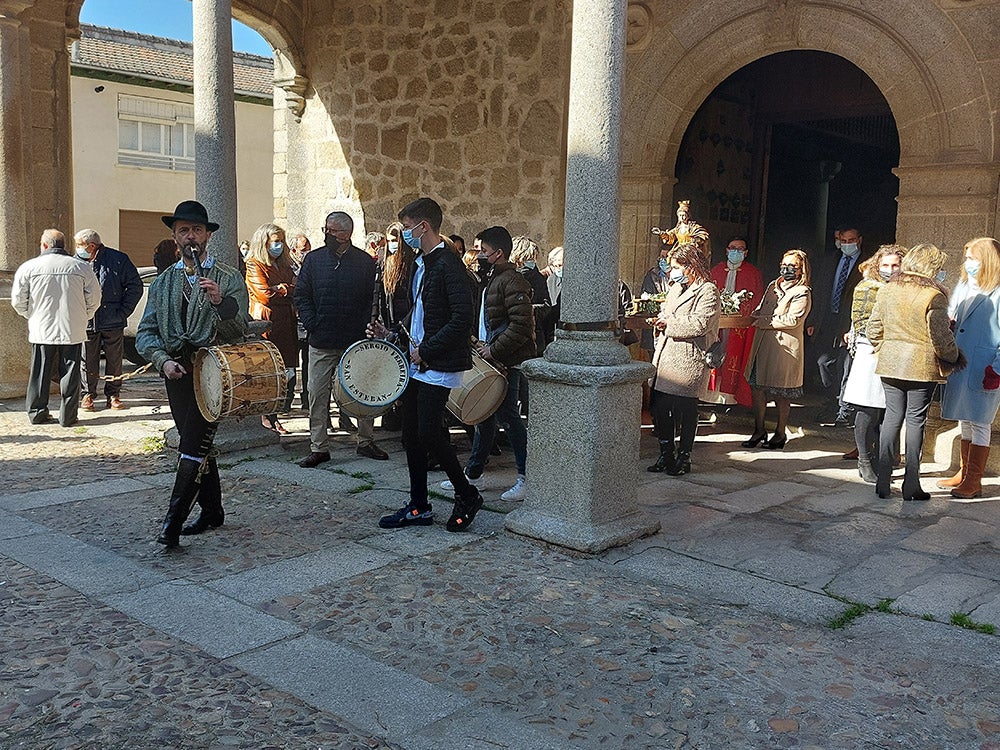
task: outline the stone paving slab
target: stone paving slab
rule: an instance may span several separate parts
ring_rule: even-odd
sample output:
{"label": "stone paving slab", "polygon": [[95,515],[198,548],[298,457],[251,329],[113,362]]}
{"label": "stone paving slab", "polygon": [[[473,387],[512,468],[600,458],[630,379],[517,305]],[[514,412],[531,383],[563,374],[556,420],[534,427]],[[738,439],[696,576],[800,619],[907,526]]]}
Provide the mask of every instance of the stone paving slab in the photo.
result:
{"label": "stone paving slab", "polygon": [[133,593],[99,597],[107,604],[178,639],[194,644],[211,655],[224,659],[269,644],[300,632],[298,628],[203,587],[186,581],[173,581],[149,587]]}
{"label": "stone paving slab", "polygon": [[165,581],[167,577],[105,549],[85,543],[67,535],[49,532],[0,540],[0,553],[71,587],[84,594],[101,595],[134,590]]}
{"label": "stone paving slab", "polygon": [[1000,633],[1000,594],[994,598],[977,607],[969,615],[974,622],[979,623],[992,624],[998,633]]}
{"label": "stone paving slab", "polygon": [[254,568],[247,571],[211,581],[205,584],[210,588],[245,603],[252,604],[311,589],[317,586],[352,577],[360,573],[380,567],[396,559],[396,555],[351,542],[337,542],[332,548],[326,549]]}
{"label": "stone paving slab", "polygon": [[471,707],[456,712],[418,731],[399,738],[400,744],[407,750],[496,750],[500,748],[521,748],[535,750],[575,750],[579,745],[561,740],[545,733],[543,728],[535,728],[521,722],[515,717],[498,710],[492,710],[482,707]]}
{"label": "stone paving slab", "polygon": [[748,514],[755,513],[767,508],[807,496],[815,490],[797,483],[785,481],[777,481],[760,484],[750,488],[740,490],[711,498],[705,498],[701,502],[708,507],[733,513]]}
{"label": "stone paving slab", "polygon": [[0,508],[15,511],[54,505],[100,497],[105,497],[134,492],[148,491],[148,485],[133,478],[116,478],[106,480],[50,489],[0,496]]}
{"label": "stone paving slab", "polygon": [[996,530],[987,524],[973,520],[950,518],[943,518],[935,524],[925,527],[903,539],[899,544],[905,548],[920,552],[955,556],[959,555],[972,544],[994,538]]}
{"label": "stone paving slab", "polygon": [[940,560],[936,557],[900,549],[880,550],[856,565],[839,572],[826,588],[829,593],[871,605],[887,598],[896,599],[927,578],[930,572],[940,565]]}
{"label": "stone paving slab", "polygon": [[842,563],[835,558],[795,549],[779,547],[762,548],[759,554],[739,564],[739,568],[765,577],[770,580],[784,583],[818,592],[834,578]]}
{"label": "stone paving slab", "polygon": [[960,573],[942,573],[931,578],[926,582],[911,589],[896,599],[893,606],[904,612],[920,616],[929,614],[940,620],[948,622],[953,612],[969,613],[984,603],[985,596],[991,591],[995,597],[998,587],[996,582],[976,576]]}
{"label": "stone paving slab", "polygon": [[[418,557],[472,543],[481,539],[476,533],[447,533],[442,523],[433,526],[391,530],[380,530],[371,536],[358,540],[359,544],[401,556]],[[471,531],[476,531],[480,522],[485,516],[478,513]]]}
{"label": "stone paving slab", "polygon": [[[310,635],[305,635],[231,660],[232,664],[285,690],[313,705],[341,716],[356,726],[377,734],[398,738],[439,719],[468,704],[468,700],[400,671],[389,667],[353,649]],[[288,669],[289,664],[295,664],[295,670]]]}
{"label": "stone paving slab", "polygon": [[271,478],[280,481],[291,483],[311,490],[344,493],[367,483],[367,479],[354,477],[334,470],[338,467],[324,468],[332,465],[329,463],[313,469],[304,469],[291,462],[271,459],[258,459],[240,463],[228,470],[233,476],[248,475]]}
{"label": "stone paving slab", "polygon": [[10,512],[0,511],[0,540],[11,539],[35,534],[44,533],[48,531],[47,527],[30,521]]}

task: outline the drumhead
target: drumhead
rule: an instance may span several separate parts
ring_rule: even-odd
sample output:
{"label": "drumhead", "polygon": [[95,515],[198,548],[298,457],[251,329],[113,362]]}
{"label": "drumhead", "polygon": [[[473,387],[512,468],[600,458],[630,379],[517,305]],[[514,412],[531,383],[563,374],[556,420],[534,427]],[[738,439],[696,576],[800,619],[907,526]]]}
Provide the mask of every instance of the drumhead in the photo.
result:
{"label": "drumhead", "polygon": [[218,421],[222,413],[224,388],[222,372],[219,361],[210,349],[201,349],[196,353],[195,372],[196,378],[195,391],[199,409],[208,421]]}
{"label": "drumhead", "polygon": [[386,341],[374,339],[356,342],[347,348],[338,366],[338,380],[343,391],[353,399],[365,406],[378,407],[390,405],[401,396],[409,381],[408,358],[398,347]]}

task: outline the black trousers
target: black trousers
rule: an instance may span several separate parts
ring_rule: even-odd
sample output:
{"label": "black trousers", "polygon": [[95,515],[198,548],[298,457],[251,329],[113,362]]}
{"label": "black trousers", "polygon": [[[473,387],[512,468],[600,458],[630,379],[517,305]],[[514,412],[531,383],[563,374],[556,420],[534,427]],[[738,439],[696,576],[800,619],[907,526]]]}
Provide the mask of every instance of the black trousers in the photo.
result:
{"label": "black trousers", "polygon": [[188,373],[178,380],[165,379],[169,407],[180,437],[179,453],[198,458],[205,458],[211,450],[218,423],[207,421],[202,415],[197,405],[194,389],[194,381],[191,365],[184,363]]}
{"label": "black trousers", "polygon": [[675,436],[679,434],[678,452],[691,454],[697,430],[698,415],[697,410],[698,399],[694,397],[685,397],[652,390],[651,396],[650,410],[653,416],[657,435],[660,442],[674,444]]}
{"label": "black trousers", "polygon": [[823,389],[828,397],[836,399],[840,408],[844,407],[843,395],[847,380],[853,360],[847,347],[843,346],[830,349],[821,353],[817,359],[817,364]]}
{"label": "black trousers", "polygon": [[936,384],[932,382],[910,381],[882,377],[886,400],[886,408],[879,439],[879,457],[877,473],[878,478],[877,489],[885,493],[889,490],[892,470],[897,455],[901,427],[905,419],[906,429],[905,451],[906,463],[902,490],[904,499],[920,491],[920,465],[927,413]]}
{"label": "black trousers", "polygon": [[43,423],[49,416],[50,379],[54,367],[58,368],[61,401],[59,413],[59,421],[62,426],[69,426],[77,422],[81,385],[81,351],[82,345],[78,343],[65,345],[51,344],[32,344],[32,356],[26,396],[26,408],[31,424]]}
{"label": "black trousers", "polygon": [[[89,331],[87,340],[84,345],[86,369],[86,393],[93,398],[97,397],[97,391],[100,373],[100,355],[103,348],[105,355],[105,376],[120,376],[122,372],[123,344],[123,329],[113,329],[101,331]],[[121,391],[121,380],[104,382],[104,397],[118,396]]]}
{"label": "black trousers", "polygon": [[467,497],[475,491],[468,482],[451,444],[448,433],[443,427],[443,419],[450,389],[411,379],[399,402],[402,427],[402,440],[405,447],[410,481],[410,498],[413,505],[420,508],[426,508],[428,501],[427,477],[429,456],[440,464],[453,484],[458,496]]}

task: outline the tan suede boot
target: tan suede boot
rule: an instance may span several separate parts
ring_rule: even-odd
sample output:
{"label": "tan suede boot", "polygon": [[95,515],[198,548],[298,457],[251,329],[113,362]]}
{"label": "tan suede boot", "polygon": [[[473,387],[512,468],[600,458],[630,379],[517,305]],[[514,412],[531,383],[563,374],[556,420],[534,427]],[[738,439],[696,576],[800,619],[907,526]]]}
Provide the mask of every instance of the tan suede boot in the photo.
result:
{"label": "tan suede boot", "polygon": [[980,497],[982,493],[981,480],[985,471],[985,467],[990,451],[990,446],[983,446],[971,445],[968,460],[965,477],[960,485],[951,491],[951,496],[962,499],[969,499]]}
{"label": "tan suede boot", "polygon": [[969,453],[971,444],[971,440],[961,439],[960,462],[960,466],[958,472],[953,476],[947,479],[943,479],[937,482],[937,487],[944,489],[959,487],[964,479],[967,466]]}

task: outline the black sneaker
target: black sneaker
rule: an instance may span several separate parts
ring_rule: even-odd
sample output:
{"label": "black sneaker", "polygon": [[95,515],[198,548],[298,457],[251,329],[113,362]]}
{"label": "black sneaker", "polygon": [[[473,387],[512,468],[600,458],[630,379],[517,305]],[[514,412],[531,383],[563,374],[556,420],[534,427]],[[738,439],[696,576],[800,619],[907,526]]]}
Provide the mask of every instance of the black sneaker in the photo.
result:
{"label": "black sneaker", "polygon": [[411,503],[392,514],[381,517],[378,524],[380,528],[401,528],[411,526],[428,526],[433,524],[433,515],[432,506],[430,505],[423,509],[419,508]]}
{"label": "black sneaker", "polygon": [[456,496],[455,506],[452,514],[447,523],[446,527],[449,532],[459,532],[466,531],[471,525],[476,514],[484,506],[484,500],[481,494],[474,487],[475,495],[467,498],[463,498]]}

